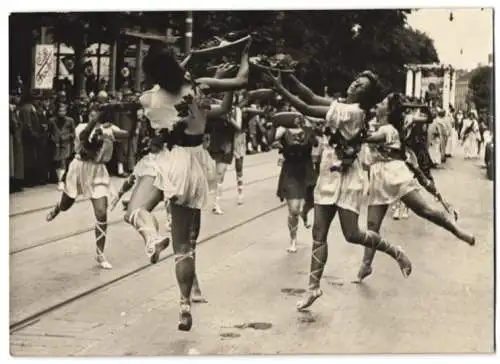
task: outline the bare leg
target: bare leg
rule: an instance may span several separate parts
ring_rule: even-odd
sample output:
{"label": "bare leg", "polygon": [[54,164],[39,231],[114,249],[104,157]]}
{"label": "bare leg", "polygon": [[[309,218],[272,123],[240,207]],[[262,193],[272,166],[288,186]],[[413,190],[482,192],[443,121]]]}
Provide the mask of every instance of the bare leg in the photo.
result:
{"label": "bare leg", "polygon": [[180,291],[180,316],[178,329],[182,331],[189,331],[192,325],[191,306],[191,294],[195,273],[195,265],[191,239],[193,229],[196,224],[196,214],[199,213],[199,210],[177,205],[174,203],[171,204],[172,220],[172,233],[173,247],[175,255],[175,267],[176,275]]}
{"label": "bare leg", "polygon": [[66,211],[70,209],[73,205],[75,201],[75,200],[64,193],[63,193],[60,200],[58,204],[50,210],[46,217],[46,221],[49,222],[56,218],[61,211]]}
{"label": "bare leg", "polygon": [[101,268],[106,269],[111,269],[112,265],[108,262],[104,254],[104,250],[105,246],[107,231],[107,197],[100,198],[91,200],[93,206],[94,212],[96,219],[95,234],[96,244],[96,260]]}
{"label": "bare leg", "polygon": [[213,214],[221,215],[224,213],[220,206],[220,200],[222,196],[222,187],[224,180],[225,175],[228,165],[224,163],[217,163],[216,165],[217,177],[217,183],[214,193],[215,191],[215,200],[214,205],[212,209]]}
{"label": "bare leg", "polygon": [[322,294],[320,287],[320,283],[327,260],[328,254],[327,236],[332,221],[335,216],[337,209],[336,205],[315,205],[314,221],[313,228],[313,241],[309,280],[309,289],[304,298],[297,303],[297,308],[299,311],[310,307]]}
{"label": "bare leg", "polygon": [[135,175],[131,174],[123,183],[119,191],[117,196],[114,197],[110,205],[110,210],[114,210],[114,209],[119,201],[123,196],[126,193],[133,187],[136,179]]}
{"label": "bare leg", "polygon": [[454,221],[445,213],[436,209],[429,205],[427,203],[421,196],[419,191],[412,191],[403,197],[402,200],[415,214],[445,229],[455,235],[456,237],[472,246],[475,245],[475,237],[471,234],[468,233],[457,227]]}
{"label": "bare leg", "polygon": [[153,185],[154,178],[149,176],[145,176],[138,179],[132,194],[124,220],[130,224],[140,233],[144,240],[146,248],[146,254],[149,258],[151,263],[155,264],[159,259],[160,252],[168,247],[170,241],[168,236],[162,238],[159,234],[159,225],[157,220],[151,212],[157,204],[161,201],[163,196],[162,192]]}
{"label": "bare leg", "polygon": [[237,184],[238,199],[237,201],[238,205],[242,205],[244,203],[243,190],[243,163],[244,157],[240,157],[235,159],[235,168],[236,172]]}
{"label": "bare leg", "polygon": [[399,200],[395,202],[394,205],[393,219],[395,220],[399,220],[401,217],[401,210],[402,204],[400,200]]}
{"label": "bare leg", "polygon": [[289,211],[288,218],[288,226],[290,237],[290,245],[287,249],[287,252],[291,253],[295,253],[297,250],[296,246],[297,238],[298,225],[299,221],[300,211],[302,200],[298,199],[287,199],[288,213]]}
{"label": "bare leg", "polygon": [[[389,205],[374,205],[368,207],[368,230],[370,230],[378,233],[380,232],[380,228],[386,214]],[[362,264],[358,273],[358,282],[360,282],[365,278],[369,276],[372,272],[372,263],[375,256],[376,250],[369,247],[364,247],[364,252]]]}
{"label": "bare leg", "polygon": [[359,215],[355,212],[343,209],[339,209],[339,215],[341,226],[344,236],[348,242],[365,246],[385,253],[392,257],[397,262],[404,277],[407,278],[411,273],[412,266],[410,261],[402,249],[392,245],[385,240],[377,233],[373,231],[364,231],[359,228]]}
{"label": "bare leg", "polygon": [[308,215],[310,211],[314,208],[314,199],[313,194],[314,190],[314,186],[309,186],[307,189],[306,197],[305,197],[303,206],[301,214],[302,219],[306,228],[308,229],[312,226],[308,223]]}
{"label": "bare leg", "polygon": [[193,259],[195,267],[195,272],[193,280],[193,285],[192,290],[191,299],[193,303],[204,303],[208,302],[206,298],[202,294],[196,272],[196,250],[197,240],[199,235],[201,223],[201,211],[198,210],[195,215],[196,215],[194,221],[191,232],[191,242],[193,254]]}

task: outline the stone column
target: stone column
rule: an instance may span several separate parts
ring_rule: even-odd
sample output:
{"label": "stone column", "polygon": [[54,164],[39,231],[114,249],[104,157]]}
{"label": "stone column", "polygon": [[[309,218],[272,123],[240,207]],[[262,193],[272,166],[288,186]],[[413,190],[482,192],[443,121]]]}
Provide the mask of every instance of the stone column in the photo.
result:
{"label": "stone column", "polygon": [[417,69],[415,76],[415,81],[414,96],[417,98],[421,98],[422,96],[422,71],[421,69]]}
{"label": "stone column", "polygon": [[443,92],[442,96],[443,104],[443,109],[447,112],[449,111],[450,97],[450,88],[451,74],[450,69],[446,69],[444,73],[443,82]]}
{"label": "stone column", "polygon": [[456,104],[455,106],[456,100],[456,71],[454,70],[452,70],[451,84],[450,91],[450,104],[455,108],[456,108]]}
{"label": "stone column", "polygon": [[413,96],[413,86],[414,88],[413,81],[413,76],[414,78],[413,70],[409,69],[407,70],[406,81],[406,96],[411,97]]}
{"label": "stone column", "polygon": [[136,92],[141,91],[142,71],[142,56],[143,40],[140,38],[136,44],[136,62],[135,79],[135,83],[134,88]]}
{"label": "stone column", "polygon": [[186,17],[185,21],[186,25],[185,38],[185,47],[184,51],[186,55],[191,51],[193,34],[193,13],[190,11],[188,11]]}
{"label": "stone column", "polygon": [[117,41],[115,39],[112,44],[110,62],[110,77],[109,88],[109,92],[114,95],[116,94],[116,84],[117,62],[117,53],[118,49],[117,45]]}

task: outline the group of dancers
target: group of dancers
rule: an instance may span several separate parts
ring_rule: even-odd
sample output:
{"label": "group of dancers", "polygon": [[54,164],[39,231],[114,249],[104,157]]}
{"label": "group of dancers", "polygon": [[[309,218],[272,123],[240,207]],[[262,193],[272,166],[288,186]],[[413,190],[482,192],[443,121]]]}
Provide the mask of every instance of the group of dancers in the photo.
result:
{"label": "group of dancers", "polygon": [[[204,301],[196,275],[195,248],[201,226],[201,210],[208,204],[211,190],[215,195],[212,213],[223,214],[219,202],[224,175],[235,154],[226,145],[232,137],[235,142],[238,202],[243,205],[243,159],[245,143],[242,131],[242,114],[260,111],[249,106],[254,100],[263,100],[277,94],[295,108],[296,112],[277,112],[273,117],[275,143],[279,145],[283,160],[277,194],[288,206],[287,224],[290,236],[289,253],[296,252],[297,231],[300,218],[309,229],[308,213],[314,209],[313,239],[308,292],[296,307],[303,311],[322,295],[320,282],[328,255],[327,237],[332,220],[338,212],[343,235],[348,242],[364,246],[364,253],[358,277],[360,281],[371,274],[375,252],[384,252],[394,259],[405,277],[411,274],[412,264],[403,249],[390,243],[378,234],[389,204],[401,200],[418,215],[446,229],[470,245],[475,245],[475,238],[458,227],[450,215],[429,205],[420,194],[419,181],[430,193],[438,194],[433,184],[420,173],[414,157],[405,140],[406,130],[415,124],[429,122],[430,113],[406,107],[404,97],[395,92],[384,96],[378,76],[370,71],[361,72],[347,89],[345,99],[334,100],[317,95],[291,74],[287,75],[298,96],[294,95],[283,86],[281,73],[277,78],[272,71],[263,71],[264,80],[270,84],[270,89],[248,90],[250,37],[243,51],[238,70],[231,64],[219,65],[213,77],[196,78],[187,71],[190,56],[180,63],[170,50],[163,47],[151,47],[142,65],[150,89],[141,95],[139,102],[154,131],[147,154],[139,161],[131,177],[124,183],[112,207],[127,190],[132,190],[124,218],[143,238],[146,256],[152,264],[158,263],[161,252],[172,243],[175,259],[175,271],[180,292],[178,330],[189,331],[192,326],[191,302]],[[62,211],[69,210],[78,195],[90,197],[95,213],[96,259],[100,267],[110,270],[111,266],[104,254],[110,179],[105,165],[111,158],[114,140],[126,137],[127,133],[106,121],[112,104],[91,110],[88,123],[80,124],[76,131],[75,157],[69,166],[64,190],[59,202],[48,214],[47,220],[51,221]],[[368,229],[361,229],[358,221],[367,175],[369,183]],[[163,201],[170,229],[168,234],[161,234],[158,221],[151,211]],[[318,120],[324,120],[320,132],[311,125]],[[368,122],[374,116],[376,125],[370,129]]]}

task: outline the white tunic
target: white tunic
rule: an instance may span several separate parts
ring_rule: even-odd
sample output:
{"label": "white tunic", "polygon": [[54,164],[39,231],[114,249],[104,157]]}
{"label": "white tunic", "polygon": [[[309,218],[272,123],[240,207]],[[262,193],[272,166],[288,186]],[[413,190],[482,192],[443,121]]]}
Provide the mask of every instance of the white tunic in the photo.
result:
{"label": "white tunic", "polygon": [[[369,205],[389,205],[398,200],[407,194],[419,188],[418,182],[414,178],[413,174],[403,160],[395,159],[392,158],[375,147],[372,146],[370,156],[371,162],[370,171],[369,194]],[[401,150],[401,143],[398,132],[390,123],[380,126],[377,132],[382,133],[385,137],[385,142],[378,145],[391,150]]]}
{"label": "white tunic", "polygon": [[[163,192],[165,200],[173,199],[174,203],[192,208],[201,209],[208,203],[209,184],[216,179],[215,163],[201,143],[200,145],[191,147],[175,146],[170,150],[165,148],[157,154],[151,154],[144,161],[144,175],[154,174],[154,186]],[[181,103],[183,96],[194,94],[192,87],[186,85],[176,97],[156,85],[154,88],[146,92],[141,96],[140,101],[144,108],[146,117],[150,120],[152,127],[157,130],[162,129],[172,130],[175,124],[180,121],[175,105]],[[149,172],[153,169],[153,174]]]}
{"label": "white tunic", "polygon": [[[321,156],[321,160],[318,178],[314,192],[314,196],[315,204],[322,205],[336,205],[341,208],[359,213],[362,198],[364,178],[363,170],[359,159],[356,159],[345,173],[337,171],[332,172],[330,168],[335,165],[340,165],[341,161],[338,157],[333,147],[326,145],[323,149]],[[360,108],[358,104],[346,104],[334,101],[331,106],[326,117],[326,126],[330,128],[334,133],[338,130],[345,139],[349,140],[355,137],[364,126],[365,112]]]}

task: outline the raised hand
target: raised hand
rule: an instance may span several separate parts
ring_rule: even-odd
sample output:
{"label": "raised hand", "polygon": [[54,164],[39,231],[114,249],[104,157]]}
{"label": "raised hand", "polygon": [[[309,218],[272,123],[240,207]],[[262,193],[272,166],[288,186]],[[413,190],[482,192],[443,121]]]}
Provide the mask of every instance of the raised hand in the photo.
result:
{"label": "raised hand", "polygon": [[274,76],[272,72],[273,71],[267,70],[263,73],[263,76],[264,80],[268,82],[274,86],[275,87],[282,86],[281,73],[279,73],[277,77]]}
{"label": "raised hand", "polygon": [[217,67],[214,77],[215,78],[219,79],[226,78],[233,69],[234,71],[235,66],[234,64],[228,63],[223,63]]}

